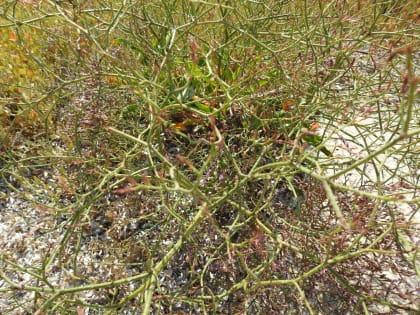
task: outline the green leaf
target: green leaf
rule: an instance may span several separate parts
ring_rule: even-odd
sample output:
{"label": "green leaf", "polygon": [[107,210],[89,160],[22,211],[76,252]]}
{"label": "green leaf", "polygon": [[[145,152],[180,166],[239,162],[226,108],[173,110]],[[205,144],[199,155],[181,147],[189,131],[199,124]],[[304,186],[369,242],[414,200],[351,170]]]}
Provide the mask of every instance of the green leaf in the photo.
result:
{"label": "green leaf", "polygon": [[213,113],[215,110],[211,107],[200,102],[195,102],[194,105],[194,107],[198,109],[203,112],[208,113]]}
{"label": "green leaf", "polygon": [[302,136],[303,141],[315,147],[319,147],[320,150],[326,155],[330,157],[332,154],[324,145],[320,146],[322,143],[322,139],[319,135],[311,134],[310,135],[306,135]]}

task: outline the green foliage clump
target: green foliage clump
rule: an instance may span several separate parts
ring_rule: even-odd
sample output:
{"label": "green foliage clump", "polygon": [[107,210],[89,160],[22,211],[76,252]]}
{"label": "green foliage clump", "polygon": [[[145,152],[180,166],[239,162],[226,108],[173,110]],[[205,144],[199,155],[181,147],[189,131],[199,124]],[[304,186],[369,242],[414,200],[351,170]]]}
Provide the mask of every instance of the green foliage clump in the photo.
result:
{"label": "green foliage clump", "polygon": [[[418,112],[417,69],[413,41],[418,42],[412,3],[403,1],[179,1],[6,1],[0,5],[0,98],[0,177],[1,199],[16,198],[33,206],[31,222],[43,221],[30,229],[37,236],[5,251],[0,256],[0,294],[9,300],[7,312],[78,314],[89,310],[96,314],[217,314],[221,313],[268,314],[367,313],[372,310],[419,311],[406,276],[418,277],[418,249],[412,236],[417,230],[412,220],[418,210]],[[382,276],[391,269],[405,287],[399,291]],[[24,252],[37,252],[30,266],[21,257]],[[403,216],[395,205],[413,205],[408,216]],[[356,172],[361,179],[356,186],[347,182]],[[389,159],[398,159],[398,171],[387,165]],[[18,289],[23,301],[12,300]]]}

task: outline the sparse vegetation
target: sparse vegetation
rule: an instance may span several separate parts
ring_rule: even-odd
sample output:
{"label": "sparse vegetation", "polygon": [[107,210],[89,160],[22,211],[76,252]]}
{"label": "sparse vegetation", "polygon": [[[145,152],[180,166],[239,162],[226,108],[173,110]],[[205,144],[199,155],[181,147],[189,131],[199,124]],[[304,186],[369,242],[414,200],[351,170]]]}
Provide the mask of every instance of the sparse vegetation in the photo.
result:
{"label": "sparse vegetation", "polygon": [[65,1],[5,0],[0,5],[0,210],[3,247],[0,256],[0,313],[5,314],[373,314],[380,313],[407,314],[419,312],[419,160],[420,124],[418,95],[419,45],[419,10],[414,1],[325,1],[321,0],[275,1],[189,1],[85,0]]}

